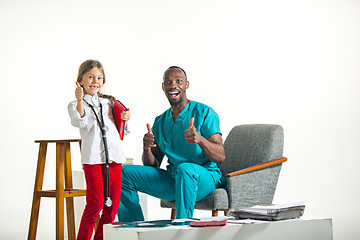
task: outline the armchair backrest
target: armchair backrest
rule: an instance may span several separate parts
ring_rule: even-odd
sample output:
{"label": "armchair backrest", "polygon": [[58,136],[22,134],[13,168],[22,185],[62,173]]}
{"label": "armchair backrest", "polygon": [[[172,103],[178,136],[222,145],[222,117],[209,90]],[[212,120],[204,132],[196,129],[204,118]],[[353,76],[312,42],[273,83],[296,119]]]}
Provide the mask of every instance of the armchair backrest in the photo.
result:
{"label": "armchair backrest", "polygon": [[250,125],[240,125],[236,126],[231,130],[224,143],[225,153],[225,160],[219,167],[224,175],[228,173],[242,169],[283,156],[283,148],[284,136],[283,129],[280,125],[268,124],[252,124]]}

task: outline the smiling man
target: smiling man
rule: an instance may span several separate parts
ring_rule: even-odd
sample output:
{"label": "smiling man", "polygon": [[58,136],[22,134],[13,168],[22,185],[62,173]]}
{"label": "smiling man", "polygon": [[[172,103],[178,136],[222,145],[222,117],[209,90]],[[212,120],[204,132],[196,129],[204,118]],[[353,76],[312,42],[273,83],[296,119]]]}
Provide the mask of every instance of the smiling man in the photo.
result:
{"label": "smiling man", "polygon": [[[189,84],[185,71],[181,67],[173,66],[165,71],[163,79],[162,88],[169,102],[171,107],[155,119],[153,127],[147,124],[148,131],[143,137],[143,154],[142,159],[144,166],[138,165],[123,165],[121,202],[118,211],[119,222],[139,221],[144,219],[137,192],[139,191],[167,201],[176,201],[176,218],[189,218],[193,216],[194,206],[196,202],[201,200],[218,187],[225,183],[217,164],[223,162],[225,158],[225,153],[219,123],[219,118],[215,111],[204,104],[188,100],[186,94]],[[165,155],[169,161],[166,170],[159,167]]]}

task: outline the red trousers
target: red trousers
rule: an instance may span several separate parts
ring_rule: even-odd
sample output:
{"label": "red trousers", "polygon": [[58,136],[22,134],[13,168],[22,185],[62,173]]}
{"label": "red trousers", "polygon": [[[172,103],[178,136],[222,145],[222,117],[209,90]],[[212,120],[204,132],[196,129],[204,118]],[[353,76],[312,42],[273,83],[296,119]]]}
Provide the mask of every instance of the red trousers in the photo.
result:
{"label": "red trousers", "polygon": [[110,197],[112,201],[112,206],[108,207],[104,205],[105,197],[105,191],[104,191],[106,180],[106,164],[100,164],[92,165],[84,164],[84,170],[87,187],[86,198],[86,205],[81,220],[77,238],[79,240],[90,240],[92,235],[97,218],[101,210],[103,210],[98,227],[95,233],[94,240],[103,239],[103,225],[105,224],[112,223],[115,219],[120,201],[122,178],[122,165],[114,162],[109,165],[110,181]]}

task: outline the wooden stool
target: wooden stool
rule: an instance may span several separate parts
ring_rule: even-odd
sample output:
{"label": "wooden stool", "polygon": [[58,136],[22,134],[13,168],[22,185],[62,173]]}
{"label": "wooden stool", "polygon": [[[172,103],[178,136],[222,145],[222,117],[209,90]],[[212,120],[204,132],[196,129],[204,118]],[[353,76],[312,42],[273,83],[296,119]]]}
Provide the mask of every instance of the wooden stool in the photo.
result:
{"label": "wooden stool", "polygon": [[[86,195],[86,190],[77,189],[73,189],[71,163],[70,142],[79,142],[81,147],[81,139],[74,139],[72,140],[38,140],[34,143],[40,143],[39,149],[37,169],[36,173],[32,207],[28,235],[28,239],[35,239],[36,235],[41,197],[49,197],[56,198],[56,240],[64,239],[64,198],[66,198],[67,217],[68,237],[69,240],[75,239],[75,231],[74,206],[73,197],[84,196]],[[43,181],[47,148],[47,143],[56,143],[56,190],[42,190]]]}

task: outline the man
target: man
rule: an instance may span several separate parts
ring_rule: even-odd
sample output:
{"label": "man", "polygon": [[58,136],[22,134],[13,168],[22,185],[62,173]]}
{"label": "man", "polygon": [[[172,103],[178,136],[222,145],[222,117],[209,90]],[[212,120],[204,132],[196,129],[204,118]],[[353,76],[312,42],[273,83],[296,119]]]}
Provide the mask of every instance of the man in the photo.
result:
{"label": "man", "polygon": [[[143,154],[142,159],[144,166],[138,165],[123,165],[123,179],[120,205],[118,209],[118,217],[120,222],[139,221],[144,220],[137,192],[139,191],[164,200],[176,202],[176,218],[189,218],[193,216],[195,202],[201,200],[223,183],[223,179],[217,164],[223,162],[225,158],[225,154],[218,116],[214,110],[204,104],[188,100],[185,93],[189,86],[185,71],[179,67],[173,66],[165,71],[163,79],[162,88],[172,107],[156,118],[152,128],[147,124],[148,133],[143,136]],[[165,155],[168,159],[167,171],[159,168]]]}

